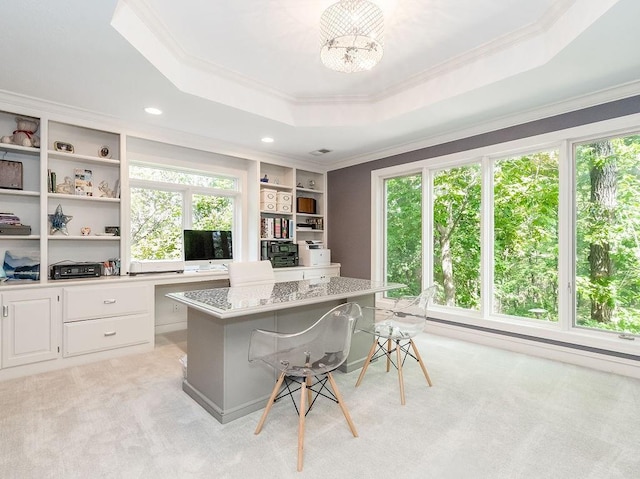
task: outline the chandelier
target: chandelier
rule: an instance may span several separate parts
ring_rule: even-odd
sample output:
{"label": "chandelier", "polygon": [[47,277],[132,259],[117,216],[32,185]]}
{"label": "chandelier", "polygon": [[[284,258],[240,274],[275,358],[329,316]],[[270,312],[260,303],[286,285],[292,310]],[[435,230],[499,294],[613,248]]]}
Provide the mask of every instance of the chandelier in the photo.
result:
{"label": "chandelier", "polygon": [[320,23],[321,37],[321,60],[324,65],[332,70],[349,73],[370,70],[379,62],[383,55],[383,15],[381,9],[376,5],[366,0],[342,0],[327,8],[322,15]]}

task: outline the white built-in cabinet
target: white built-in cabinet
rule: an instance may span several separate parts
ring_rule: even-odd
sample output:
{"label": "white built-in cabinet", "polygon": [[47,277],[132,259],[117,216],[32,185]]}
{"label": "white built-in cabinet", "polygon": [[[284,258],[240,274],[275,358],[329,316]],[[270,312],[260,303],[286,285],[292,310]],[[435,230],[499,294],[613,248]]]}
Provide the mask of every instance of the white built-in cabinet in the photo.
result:
{"label": "white built-in cabinet", "polygon": [[325,190],[326,182],[326,175],[322,173],[263,162],[260,166],[259,176],[260,200],[260,257],[264,259],[264,248],[265,242],[276,241],[290,241],[295,242],[309,240],[321,241],[326,244],[325,222],[326,200]]}
{"label": "white built-in cabinet", "polygon": [[63,331],[64,357],[73,356],[150,342],[153,338],[153,319],[151,315],[153,308],[153,286],[141,283],[132,285],[125,284],[80,286],[63,289],[64,302]]}
{"label": "white built-in cabinet", "polygon": [[[22,186],[7,188],[5,183],[0,183],[0,213],[10,213],[18,217],[23,224],[31,227],[30,235],[1,235],[0,257],[4,259],[6,251],[39,260],[41,282],[49,276],[51,265],[66,262],[104,262],[122,257],[122,247],[119,234],[109,235],[108,231],[120,230],[122,213],[120,205],[120,182],[122,175],[121,153],[123,140],[120,133],[100,130],[83,126],[37,118],[39,125],[40,148],[0,143],[0,159],[13,165],[19,164],[22,170]],[[9,135],[16,129],[16,118],[23,115],[10,112],[0,112],[0,136]],[[54,215],[59,205],[67,220],[64,228],[54,231],[51,227],[49,215]],[[79,187],[80,181],[85,181],[85,186]],[[25,280],[31,285],[33,280]]]}
{"label": "white built-in cabinet", "polygon": [[2,305],[2,367],[6,368],[55,359],[60,356],[60,331],[62,306],[60,299],[60,288],[46,289],[20,290],[2,293],[0,297]]}
{"label": "white built-in cabinet", "polygon": [[[0,212],[18,216],[22,223],[31,227],[29,234],[0,234],[0,259],[20,257],[37,266],[29,274],[39,274],[39,279],[16,280],[0,284],[1,325],[0,330],[0,379],[62,367],[67,364],[78,364],[93,357],[104,359],[117,354],[116,350],[144,351],[154,342],[154,282],[130,283],[131,278],[49,281],[51,265],[84,262],[100,263],[129,256],[119,233],[127,223],[123,205],[128,205],[126,152],[148,148],[149,141],[131,138],[128,147],[126,134],[97,127],[94,123],[36,115],[31,112],[26,114],[39,122],[40,147],[34,147],[0,143],[0,159],[22,169],[21,184],[0,183]],[[261,227],[268,220],[286,226],[286,234],[259,229],[259,240],[252,239],[260,258],[262,241],[291,241],[316,240],[326,243],[326,174],[272,163],[257,162],[253,168],[247,160],[245,168],[258,174],[247,197],[252,199],[257,189],[260,197],[259,219]],[[278,280],[322,279],[340,274],[339,264],[325,267],[278,268]],[[0,136],[11,135],[16,128],[16,117],[26,116],[19,112],[0,111]],[[59,207],[67,220],[57,232],[49,220]],[[158,143],[149,149],[155,154],[163,154],[173,146]]]}

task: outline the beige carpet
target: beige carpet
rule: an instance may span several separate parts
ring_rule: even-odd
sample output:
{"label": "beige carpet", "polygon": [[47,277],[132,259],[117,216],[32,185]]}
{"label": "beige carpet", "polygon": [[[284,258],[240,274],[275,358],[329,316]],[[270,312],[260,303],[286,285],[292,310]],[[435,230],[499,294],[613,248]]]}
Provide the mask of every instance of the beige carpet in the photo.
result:
{"label": "beige carpet", "polygon": [[400,407],[395,373],[385,374],[383,364],[372,364],[360,388],[354,389],[357,373],[335,374],[360,436],[353,439],[337,405],[321,400],[308,416],[304,472],[296,472],[296,418],[290,403],[276,404],[260,436],[253,435],[260,411],[222,426],[181,391],[181,356],[187,348],[183,331],[159,336],[156,351],[0,383],[0,475],[3,479],[54,478],[366,478],[387,476],[400,478],[640,478],[640,381],[623,377],[440,337],[422,335],[417,339],[435,385],[429,389],[416,364],[407,364],[405,371],[407,405]]}

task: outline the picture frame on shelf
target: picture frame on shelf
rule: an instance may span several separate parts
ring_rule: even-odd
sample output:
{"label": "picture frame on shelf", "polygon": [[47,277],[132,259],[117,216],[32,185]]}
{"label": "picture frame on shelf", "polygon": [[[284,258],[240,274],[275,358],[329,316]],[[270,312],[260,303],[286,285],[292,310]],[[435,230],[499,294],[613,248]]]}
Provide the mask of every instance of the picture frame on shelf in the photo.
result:
{"label": "picture frame on shelf", "polygon": [[111,158],[111,153],[110,148],[108,145],[104,145],[102,146],[101,146],[98,152],[100,158],[109,159]]}
{"label": "picture frame on shelf", "polygon": [[74,170],[75,176],[75,194],[81,196],[93,196],[93,189],[92,170],[85,169],[81,168],[77,168]]}
{"label": "picture frame on shelf", "polygon": [[0,160],[0,188],[20,190],[23,190],[23,162],[7,160]]}
{"label": "picture frame on shelf", "polygon": [[69,153],[74,153],[74,146],[70,143],[59,141],[54,141],[53,145],[55,150],[55,151]]}

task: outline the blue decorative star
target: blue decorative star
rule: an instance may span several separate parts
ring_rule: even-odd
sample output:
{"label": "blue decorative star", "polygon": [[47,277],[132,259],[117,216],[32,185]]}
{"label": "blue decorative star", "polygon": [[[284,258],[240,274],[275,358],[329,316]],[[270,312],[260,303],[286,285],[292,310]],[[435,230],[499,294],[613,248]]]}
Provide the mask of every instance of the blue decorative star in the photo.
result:
{"label": "blue decorative star", "polygon": [[56,209],[54,214],[49,214],[48,217],[50,228],[50,234],[52,235],[58,231],[59,231],[65,235],[68,235],[67,224],[74,216],[63,215],[62,206],[59,204]]}

